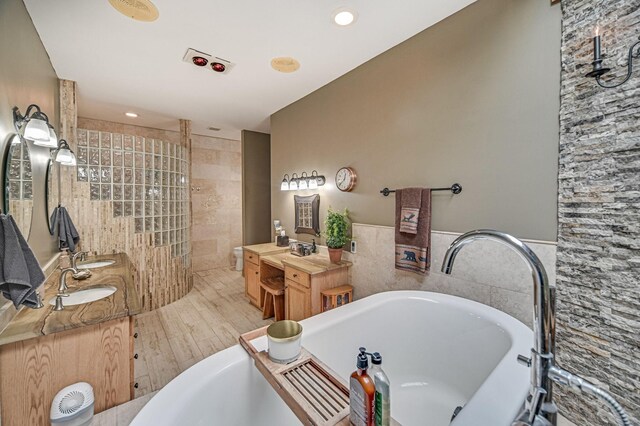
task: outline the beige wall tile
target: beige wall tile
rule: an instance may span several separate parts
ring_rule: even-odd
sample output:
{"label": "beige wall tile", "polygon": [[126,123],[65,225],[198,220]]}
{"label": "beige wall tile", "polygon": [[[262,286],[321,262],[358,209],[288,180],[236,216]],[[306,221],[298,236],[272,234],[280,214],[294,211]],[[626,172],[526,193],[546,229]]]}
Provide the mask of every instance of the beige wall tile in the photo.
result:
{"label": "beige wall tile", "polygon": [[[454,270],[450,276],[440,272],[443,256],[450,243],[460,234],[432,231],[432,263],[431,270],[426,276],[395,270],[394,265],[395,250],[394,245],[395,228],[384,226],[353,224],[352,234],[357,243],[357,254],[346,253],[344,258],[353,261],[352,278],[355,298],[361,298],[383,291],[409,289],[431,291],[459,296],[497,308],[511,315],[530,326],[532,319],[532,285],[531,274],[525,262],[511,249],[499,243],[486,240],[476,242],[462,250],[457,257]],[[551,284],[555,285],[555,243],[528,241],[528,245],[539,257],[547,271]]]}
{"label": "beige wall tile", "polygon": [[234,263],[233,248],[242,244],[242,184],[241,143],[237,141],[194,135],[192,141],[192,185],[196,190],[192,191],[193,243],[193,271],[200,271],[220,267],[230,267]]}

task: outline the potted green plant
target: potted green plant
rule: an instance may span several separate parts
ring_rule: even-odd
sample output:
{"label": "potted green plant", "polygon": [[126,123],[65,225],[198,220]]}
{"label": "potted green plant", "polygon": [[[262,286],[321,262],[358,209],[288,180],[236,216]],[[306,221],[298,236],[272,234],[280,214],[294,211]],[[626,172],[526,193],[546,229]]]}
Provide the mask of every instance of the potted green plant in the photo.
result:
{"label": "potted green plant", "polygon": [[325,222],[325,237],[328,248],[330,260],[333,263],[340,263],[344,245],[348,242],[348,230],[349,226],[348,217],[348,210],[346,209],[342,212],[337,212],[329,208]]}

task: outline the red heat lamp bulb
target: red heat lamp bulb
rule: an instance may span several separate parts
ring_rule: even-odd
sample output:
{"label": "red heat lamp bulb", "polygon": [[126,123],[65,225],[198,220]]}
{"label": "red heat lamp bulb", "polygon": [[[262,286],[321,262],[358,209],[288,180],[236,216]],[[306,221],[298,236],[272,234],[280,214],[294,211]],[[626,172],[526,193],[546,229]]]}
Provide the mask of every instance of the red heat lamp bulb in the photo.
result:
{"label": "red heat lamp bulb", "polygon": [[192,59],[194,65],[201,67],[205,66],[208,64],[208,60],[206,58],[198,56],[194,56]]}
{"label": "red heat lamp bulb", "polygon": [[215,71],[221,73],[225,71],[226,67],[224,64],[217,62],[213,62],[211,65],[211,66],[214,72]]}

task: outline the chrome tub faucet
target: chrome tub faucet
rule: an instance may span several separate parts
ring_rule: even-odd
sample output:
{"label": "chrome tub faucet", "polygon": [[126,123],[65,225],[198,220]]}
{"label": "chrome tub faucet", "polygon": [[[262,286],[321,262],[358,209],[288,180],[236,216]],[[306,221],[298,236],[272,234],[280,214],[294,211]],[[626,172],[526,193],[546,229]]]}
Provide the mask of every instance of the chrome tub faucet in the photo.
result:
{"label": "chrome tub faucet", "polygon": [[537,255],[524,243],[511,235],[495,230],[482,229],[468,232],[455,239],[446,252],[441,270],[448,275],[452,273],[455,258],[462,248],[477,240],[487,239],[499,242],[515,250],[527,264],[532,274],[533,283],[534,315],[533,327],[534,342],[530,358],[520,355],[516,358],[518,362],[531,368],[531,380],[529,394],[523,405],[523,409],[513,421],[512,426],[556,426],[557,418],[557,407],[553,400],[552,386],[554,382],[601,398],[617,416],[619,426],[631,426],[628,416],[620,405],[609,393],[579,377],[557,366],[554,358],[555,350],[555,288],[550,286],[545,269]]}

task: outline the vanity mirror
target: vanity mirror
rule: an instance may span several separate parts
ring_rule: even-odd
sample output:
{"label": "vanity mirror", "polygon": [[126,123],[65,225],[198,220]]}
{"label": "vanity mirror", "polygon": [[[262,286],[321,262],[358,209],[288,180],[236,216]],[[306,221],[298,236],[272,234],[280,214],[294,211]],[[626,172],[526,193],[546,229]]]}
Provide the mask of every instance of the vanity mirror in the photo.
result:
{"label": "vanity mirror", "polygon": [[3,173],[4,200],[3,211],[12,215],[24,237],[28,238],[31,226],[31,221],[33,209],[33,190],[32,167],[28,145],[26,141],[22,139],[16,134],[11,134],[9,138],[4,158],[5,158]]}
{"label": "vanity mirror", "polygon": [[319,217],[319,205],[320,199],[318,194],[308,196],[294,196],[295,212],[295,233],[298,234],[303,233],[318,236],[320,232]]}

